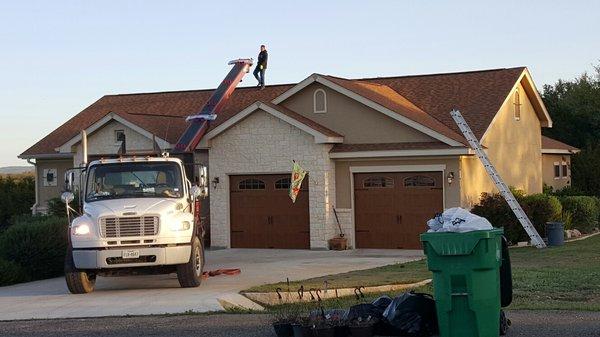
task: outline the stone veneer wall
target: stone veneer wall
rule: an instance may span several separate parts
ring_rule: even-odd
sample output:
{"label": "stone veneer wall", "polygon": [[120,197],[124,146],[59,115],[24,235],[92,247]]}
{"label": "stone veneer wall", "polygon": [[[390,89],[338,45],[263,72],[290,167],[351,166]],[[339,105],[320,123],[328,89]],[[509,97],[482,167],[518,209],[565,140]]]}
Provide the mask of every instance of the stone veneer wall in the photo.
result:
{"label": "stone veneer wall", "polygon": [[210,181],[219,176],[220,182],[215,190],[211,185],[210,194],[211,226],[211,242],[213,247],[230,247],[229,200],[229,175],[283,173],[291,172],[292,160],[296,160],[309,174],[308,179],[310,195],[309,200],[310,224],[310,249],[327,249],[327,241],[337,233],[332,207],[335,203],[335,170],[334,163],[329,157],[330,144],[316,144],[313,136],[263,111],[256,111],[245,119],[211,140],[209,154],[209,167]]}

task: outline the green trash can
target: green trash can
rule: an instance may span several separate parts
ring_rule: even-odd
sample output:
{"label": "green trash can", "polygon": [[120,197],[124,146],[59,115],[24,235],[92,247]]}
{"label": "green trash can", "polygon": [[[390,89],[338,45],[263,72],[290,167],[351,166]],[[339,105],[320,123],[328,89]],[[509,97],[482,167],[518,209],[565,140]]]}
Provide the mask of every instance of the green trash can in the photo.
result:
{"label": "green trash can", "polygon": [[503,229],[494,229],[459,233],[441,232],[421,234],[421,239],[427,259],[428,269],[433,272],[433,284],[439,328],[441,337],[478,337],[499,336],[500,308],[500,277],[499,270],[501,263],[501,238],[503,233]]}

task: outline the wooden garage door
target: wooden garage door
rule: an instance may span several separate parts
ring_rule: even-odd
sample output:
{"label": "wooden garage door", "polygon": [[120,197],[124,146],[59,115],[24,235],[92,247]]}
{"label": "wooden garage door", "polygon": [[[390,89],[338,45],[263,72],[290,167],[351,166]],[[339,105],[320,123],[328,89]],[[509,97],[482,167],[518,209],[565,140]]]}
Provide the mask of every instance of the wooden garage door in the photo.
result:
{"label": "wooden garage door", "polygon": [[308,176],[304,179],[300,193],[294,204],[288,196],[291,174],[279,175],[250,175],[230,176],[230,202],[231,246],[235,248],[276,248],[309,249],[309,205]]}
{"label": "wooden garage door", "polygon": [[404,172],[400,173],[363,173],[354,175],[355,221],[357,248],[379,248],[422,249],[418,236],[426,230],[426,222],[436,214],[443,211],[443,180],[441,172]]}

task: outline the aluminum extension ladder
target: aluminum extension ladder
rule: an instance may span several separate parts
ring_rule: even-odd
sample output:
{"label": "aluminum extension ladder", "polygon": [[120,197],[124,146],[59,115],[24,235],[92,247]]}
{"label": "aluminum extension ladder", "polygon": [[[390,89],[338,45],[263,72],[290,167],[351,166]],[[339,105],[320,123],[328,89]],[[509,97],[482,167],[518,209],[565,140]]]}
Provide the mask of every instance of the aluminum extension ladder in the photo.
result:
{"label": "aluminum extension ladder", "polygon": [[452,117],[471,147],[474,149],[479,159],[489,175],[504,198],[531,239],[531,243],[538,248],[545,248],[546,244],[545,243],[508,187],[504,182],[490,161],[473,132],[461,114],[457,109],[450,112]]}

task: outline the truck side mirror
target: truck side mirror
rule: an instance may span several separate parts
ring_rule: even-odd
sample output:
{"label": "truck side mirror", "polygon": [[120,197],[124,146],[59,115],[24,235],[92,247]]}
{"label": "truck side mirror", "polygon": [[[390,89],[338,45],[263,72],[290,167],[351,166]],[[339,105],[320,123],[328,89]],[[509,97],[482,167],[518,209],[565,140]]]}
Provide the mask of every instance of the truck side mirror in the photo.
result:
{"label": "truck side mirror", "polygon": [[73,170],[69,170],[65,172],[65,190],[68,191],[74,191],[75,173]]}
{"label": "truck side mirror", "polygon": [[194,199],[201,197],[206,197],[208,194],[208,188],[206,187],[202,187],[193,185],[191,189],[191,193]]}
{"label": "truck side mirror", "polygon": [[66,191],[68,192],[63,192],[61,195],[61,199],[63,202],[64,203],[68,205],[68,204],[74,200],[74,195],[72,192]]}
{"label": "truck side mirror", "polygon": [[208,187],[208,178],[207,167],[205,166],[199,166],[198,169],[198,186],[202,188],[204,187]]}

